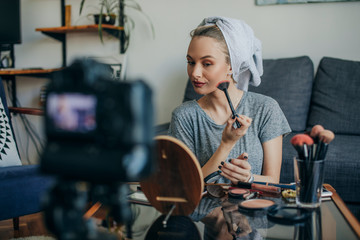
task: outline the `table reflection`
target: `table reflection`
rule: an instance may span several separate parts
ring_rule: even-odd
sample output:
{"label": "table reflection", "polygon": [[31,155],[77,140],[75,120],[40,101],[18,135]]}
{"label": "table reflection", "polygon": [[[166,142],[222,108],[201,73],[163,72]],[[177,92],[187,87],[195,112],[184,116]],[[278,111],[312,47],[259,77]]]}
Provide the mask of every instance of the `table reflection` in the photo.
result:
{"label": "table reflection", "polygon": [[[189,216],[170,216],[165,227],[163,221],[166,217],[166,214],[153,214],[153,220],[147,222],[148,230],[144,231],[142,237],[135,231],[133,236],[138,236],[132,239],[164,239],[168,240],[177,239],[196,240],[201,239],[205,240],[220,239],[228,240],[239,239],[296,239],[301,240],[322,239],[321,218],[321,212],[320,208],[313,210],[297,209],[295,205],[284,200],[281,196],[277,197],[272,197],[256,196],[255,199],[267,199],[275,202],[274,206],[263,210],[256,210],[246,209],[238,206],[245,200],[230,197],[226,195],[220,198],[213,197],[205,194],[196,208]],[[149,213],[144,214],[136,210],[139,213],[136,221],[141,222],[143,227],[141,229],[145,230],[144,220]],[[199,226],[199,222],[203,227],[200,232],[195,225]]]}
{"label": "table reflection", "polygon": [[[301,240],[310,239],[321,239],[321,217],[320,208],[313,210],[297,209],[295,205],[287,203],[280,197],[276,198],[264,197],[259,197],[255,199],[268,199],[275,202],[273,207],[262,209],[248,209],[238,206],[245,201],[226,196],[221,198],[215,198],[205,194],[198,206],[190,216],[191,219],[196,222],[199,221],[204,224],[204,240],[217,239],[262,239],[273,238],[267,231],[276,225],[283,225],[293,227],[293,236],[287,234],[290,239],[297,239]],[[267,214],[270,210],[272,214],[272,218],[268,218]]]}
{"label": "table reflection", "polygon": [[[239,204],[241,200],[229,198],[226,196],[222,198],[214,198],[205,194],[198,206],[190,216],[193,221],[201,221],[204,225],[204,239],[263,239],[262,236],[267,229],[275,224],[267,220],[266,210],[247,211],[239,208]],[[279,199],[275,199],[276,202],[279,202]]]}

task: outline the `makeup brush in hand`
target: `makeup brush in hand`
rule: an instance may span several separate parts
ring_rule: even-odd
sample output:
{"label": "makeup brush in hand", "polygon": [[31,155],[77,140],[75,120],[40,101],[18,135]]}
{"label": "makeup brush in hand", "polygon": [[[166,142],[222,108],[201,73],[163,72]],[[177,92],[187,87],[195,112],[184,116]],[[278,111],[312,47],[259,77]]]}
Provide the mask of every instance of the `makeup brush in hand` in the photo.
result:
{"label": "makeup brush in hand", "polygon": [[298,152],[298,157],[301,159],[305,160],[309,160],[309,158],[311,155],[310,151],[309,153],[310,148],[308,148],[314,144],[314,141],[309,135],[305,134],[298,134],[294,136],[293,136],[290,142]]}
{"label": "makeup brush in hand", "polygon": [[[231,81],[225,80],[218,83],[217,88],[224,92],[226,96],[228,102],[232,112],[232,117],[233,119],[237,117],[238,115],[235,111],[230,98],[227,90],[229,86],[230,82]],[[240,128],[241,126],[240,122],[236,119],[235,123],[236,121],[237,128]]]}

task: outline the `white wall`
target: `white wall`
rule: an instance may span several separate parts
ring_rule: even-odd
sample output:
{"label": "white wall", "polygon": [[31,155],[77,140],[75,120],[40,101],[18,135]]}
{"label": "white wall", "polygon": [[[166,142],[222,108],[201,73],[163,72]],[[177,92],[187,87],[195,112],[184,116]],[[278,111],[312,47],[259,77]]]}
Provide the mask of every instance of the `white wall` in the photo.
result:
{"label": "white wall", "polygon": [[[156,112],[156,123],[163,123],[170,120],[171,111],[181,103],[187,78],[185,57],[189,40],[189,32],[198,25],[205,16],[219,15],[242,19],[252,26],[257,37],[263,42],[263,58],[279,58],[306,55],[310,56],[316,68],[322,56],[327,56],[360,61],[360,2],[256,6],[254,0],[184,0],[180,1],[166,0],[138,0],[144,10],[151,18],[155,27],[156,35],[155,39],[151,39],[151,33],[144,17],[136,12],[128,12],[136,21],[136,27],[132,37],[128,55],[127,77],[131,79],[143,78],[150,84],[154,91]],[[60,42],[34,31],[36,27],[54,27],[60,25],[60,0],[22,0],[22,22],[23,44],[15,46],[17,67],[35,67],[52,68],[61,66],[61,47]],[[108,38],[104,46],[100,42],[96,33],[67,34],[68,48],[68,63],[77,56],[88,55],[107,56],[120,51],[118,41]],[[17,82],[19,99],[23,106],[36,106],[38,97],[39,89],[47,80],[23,78]],[[72,5],[72,25],[88,24],[92,22],[85,16],[78,17],[78,7],[80,0],[67,0],[67,4]],[[31,117],[37,129],[41,129],[40,117]],[[93,0],[87,0],[88,3],[97,3]],[[89,12],[91,8],[84,8]]]}

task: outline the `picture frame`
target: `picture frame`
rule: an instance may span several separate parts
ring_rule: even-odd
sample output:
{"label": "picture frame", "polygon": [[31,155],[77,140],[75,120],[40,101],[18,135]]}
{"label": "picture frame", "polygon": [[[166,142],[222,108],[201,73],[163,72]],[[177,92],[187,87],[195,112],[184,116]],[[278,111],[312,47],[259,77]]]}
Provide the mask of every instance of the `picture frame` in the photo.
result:
{"label": "picture frame", "polygon": [[115,55],[108,56],[94,57],[89,57],[92,59],[102,63],[107,64],[112,68],[112,76],[115,81],[124,81],[126,77],[126,68],[127,58],[126,54],[117,54]]}
{"label": "picture frame", "polygon": [[256,1],[256,5],[267,5],[286,4],[293,4],[310,3],[319,3],[338,2],[351,2],[360,1],[360,0],[254,0]]}

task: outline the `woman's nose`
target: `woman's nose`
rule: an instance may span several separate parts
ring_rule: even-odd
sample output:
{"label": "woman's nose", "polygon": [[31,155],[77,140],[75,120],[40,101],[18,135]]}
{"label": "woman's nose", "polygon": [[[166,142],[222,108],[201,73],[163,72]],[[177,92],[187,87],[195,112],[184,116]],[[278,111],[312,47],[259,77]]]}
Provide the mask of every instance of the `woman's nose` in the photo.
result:
{"label": "woman's nose", "polygon": [[198,64],[195,64],[190,71],[191,71],[191,74],[193,78],[197,79],[201,77],[201,73],[202,73],[200,65],[199,67]]}

